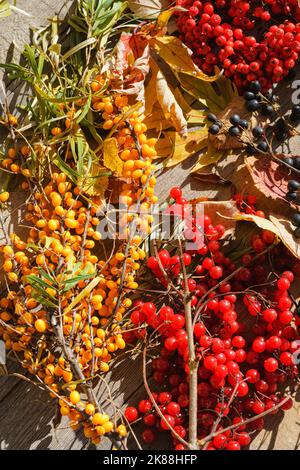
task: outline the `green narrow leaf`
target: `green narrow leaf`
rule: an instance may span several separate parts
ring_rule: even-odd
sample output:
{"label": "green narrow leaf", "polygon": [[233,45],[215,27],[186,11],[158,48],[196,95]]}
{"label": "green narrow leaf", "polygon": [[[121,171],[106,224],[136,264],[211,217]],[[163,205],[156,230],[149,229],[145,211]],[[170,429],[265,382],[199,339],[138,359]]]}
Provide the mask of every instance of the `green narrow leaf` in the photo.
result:
{"label": "green narrow leaf", "polygon": [[63,292],[66,292],[76,286],[77,283],[83,280],[85,280],[89,279],[94,276],[95,273],[91,273],[93,274],[89,274],[77,276],[71,279],[64,281],[65,286],[63,290]]}
{"label": "green narrow leaf", "polygon": [[93,38],[89,38],[79,44],[78,44],[71,49],[62,56],[62,61],[66,60],[68,58],[79,51],[93,44],[97,41],[96,38],[92,37]]}
{"label": "green narrow leaf", "polygon": [[9,3],[8,4],[7,0],[0,0],[0,19],[6,18],[7,17],[11,15],[12,13]]}
{"label": "green narrow leaf", "polygon": [[77,180],[80,176],[79,173],[72,168],[65,162],[62,159],[58,154],[56,154],[54,159],[53,162],[62,172],[66,173],[73,183],[77,184]]}

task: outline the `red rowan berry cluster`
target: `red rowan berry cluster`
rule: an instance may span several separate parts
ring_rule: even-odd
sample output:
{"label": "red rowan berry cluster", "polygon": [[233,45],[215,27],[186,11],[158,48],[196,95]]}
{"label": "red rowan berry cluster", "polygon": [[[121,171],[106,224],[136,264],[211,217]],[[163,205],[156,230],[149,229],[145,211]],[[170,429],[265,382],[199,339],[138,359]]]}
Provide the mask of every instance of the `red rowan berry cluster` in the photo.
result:
{"label": "red rowan berry cluster", "polygon": [[[140,401],[137,409],[130,405],[125,411],[126,419],[132,423],[141,415],[145,426],[142,436],[144,443],[151,443],[155,440],[157,432],[170,432],[175,450],[184,450],[188,445],[191,391],[190,386],[190,355],[186,301],[187,292],[191,307],[192,331],[197,367],[197,437],[200,447],[211,450],[221,449],[237,450],[249,445],[255,432],[264,428],[266,413],[274,414],[292,407],[293,401],[287,392],[297,380],[299,373],[297,363],[299,332],[298,308],[289,292],[299,268],[291,256],[283,256],[285,249],[281,245],[273,246],[275,235],[265,230],[252,239],[251,253],[246,261],[245,255],[240,262],[234,263],[223,252],[222,230],[213,224],[209,216],[204,216],[204,242],[201,248],[177,253],[177,249],[162,249],[148,259],[148,265],[158,284],[171,286],[178,290],[172,296],[168,295],[157,303],[137,301],[130,318],[134,327],[145,333],[147,329],[160,336],[163,342],[163,346],[158,357],[152,359],[152,378],[154,382],[152,396]],[[255,212],[256,199],[252,196],[237,201],[242,208],[249,207]],[[262,251],[266,251],[279,263],[280,275]],[[177,201],[183,197],[177,187],[173,188],[170,195]]]}
{"label": "red rowan berry cluster", "polygon": [[264,90],[269,89],[272,84],[281,81],[295,65],[299,57],[300,45],[300,8],[297,0],[268,0],[264,2],[255,0],[250,2],[242,0],[218,0],[214,2],[203,0],[177,0],[176,4],[188,10],[177,12],[177,25],[181,34],[180,38],[190,47],[194,54],[194,59],[198,66],[207,74],[213,74],[216,66],[225,69],[225,75],[232,78],[239,89],[247,89],[248,84],[253,81],[258,80]]}

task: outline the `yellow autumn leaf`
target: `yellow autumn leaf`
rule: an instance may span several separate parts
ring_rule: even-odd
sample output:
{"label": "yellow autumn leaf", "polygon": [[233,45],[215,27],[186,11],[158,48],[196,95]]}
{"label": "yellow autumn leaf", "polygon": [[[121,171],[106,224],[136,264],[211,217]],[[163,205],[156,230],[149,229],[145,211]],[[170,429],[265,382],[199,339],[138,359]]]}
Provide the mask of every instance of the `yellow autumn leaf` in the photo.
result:
{"label": "yellow autumn leaf", "polygon": [[166,27],[171,17],[174,13],[176,11],[185,11],[185,9],[181,7],[177,6],[161,12],[157,18],[156,27],[159,30],[161,30]]}
{"label": "yellow autumn leaf", "polygon": [[136,17],[146,19],[154,19],[158,17],[163,10],[167,8],[169,4],[168,0],[127,0],[128,5],[130,9],[135,15]]}
{"label": "yellow autumn leaf", "polygon": [[201,110],[195,109],[191,109],[187,114],[187,118],[188,124],[192,125],[199,124],[203,124],[207,118],[207,114],[203,109]]}
{"label": "yellow autumn leaf", "polygon": [[109,173],[106,168],[102,166],[95,162],[93,162],[89,168],[85,166],[83,169],[83,173],[85,176],[78,179],[78,183],[77,184],[81,191],[86,194],[90,196],[96,196],[104,197],[105,192],[108,186],[109,180],[107,174]]}
{"label": "yellow autumn leaf", "polygon": [[226,155],[226,150],[223,150],[225,151],[215,149],[212,144],[208,141],[207,142],[207,148],[206,152],[199,156],[198,162],[197,162],[192,171],[195,173],[212,164],[216,163]]}
{"label": "yellow autumn leaf", "polygon": [[118,176],[122,175],[123,169],[123,162],[119,156],[119,152],[117,140],[113,137],[105,140],[104,139],[103,146],[103,158],[104,166],[109,169]]}
{"label": "yellow autumn leaf", "polygon": [[153,47],[156,52],[159,56],[162,59],[176,72],[180,72],[193,75],[204,81],[211,82],[216,81],[219,75],[209,76],[203,73],[197,66],[192,59],[192,51],[185,45],[184,45],[180,39],[174,36],[157,36],[149,40],[150,47]]}
{"label": "yellow autumn leaf", "polygon": [[295,228],[292,224],[289,218],[282,215],[277,215],[276,213],[276,217],[272,215],[269,216],[270,220],[273,224],[276,229],[276,232],[272,230],[275,234],[276,233],[283,243],[293,254],[296,258],[300,259],[300,246],[299,239],[293,235]]}
{"label": "yellow autumn leaf", "polygon": [[146,116],[150,116],[155,103],[157,103],[157,98],[155,90],[156,90],[156,86],[157,78],[158,68],[156,64],[153,59],[150,58],[149,62],[150,70],[145,87],[145,111],[144,111]]}
{"label": "yellow autumn leaf", "polygon": [[68,313],[86,297],[90,294],[90,293],[99,283],[101,279],[101,277],[99,276],[95,278],[80,292],[73,300],[64,310],[63,313],[66,314]]}
{"label": "yellow autumn leaf", "polygon": [[[209,82],[204,80],[199,77],[193,76],[189,74],[178,72],[178,78],[180,83],[184,90],[198,100],[201,104],[212,112],[217,114],[226,108],[230,101],[230,94],[228,91],[226,86],[227,91],[225,95],[223,93],[223,89],[225,85],[224,79],[226,81],[229,79],[220,78],[214,82],[214,86]],[[235,96],[236,90],[232,87],[232,94],[231,99]]]}
{"label": "yellow autumn leaf", "polygon": [[300,259],[300,246],[299,241],[293,234],[294,228],[288,218],[280,214],[270,215],[268,219],[249,214],[238,214],[234,217],[238,220],[243,220],[253,222],[260,228],[266,230],[270,231],[276,235],[288,249],[296,258]]}
{"label": "yellow autumn leaf", "polygon": [[175,139],[175,132],[165,132],[163,136],[158,139],[156,144],[155,147],[157,153],[157,157],[155,158],[164,158],[171,157],[174,151]]}
{"label": "yellow autumn leaf", "polygon": [[160,70],[157,73],[156,92],[158,101],[164,113],[166,119],[171,121],[175,129],[183,135],[187,133],[187,122],[180,106],[176,100],[174,95],[171,89],[168,84],[166,79]]}
{"label": "yellow autumn leaf", "polygon": [[189,131],[186,137],[182,137],[179,133],[169,132],[164,133],[171,136],[169,137],[174,140],[174,152],[164,163],[166,167],[170,167],[175,165],[183,161],[192,155],[204,148],[207,144],[207,135],[208,131],[206,126],[197,130],[193,130]]}

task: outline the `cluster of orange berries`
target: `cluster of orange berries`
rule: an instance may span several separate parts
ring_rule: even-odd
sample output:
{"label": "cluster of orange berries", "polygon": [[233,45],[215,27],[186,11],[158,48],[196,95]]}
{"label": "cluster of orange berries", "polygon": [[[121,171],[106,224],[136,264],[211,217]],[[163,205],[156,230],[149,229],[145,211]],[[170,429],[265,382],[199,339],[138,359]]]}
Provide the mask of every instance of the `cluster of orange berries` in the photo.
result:
{"label": "cluster of orange berries", "polygon": [[[97,115],[101,113],[100,121],[103,129],[108,131],[110,137],[115,137],[118,145],[120,159],[123,163],[121,175],[126,178],[126,182],[122,186],[120,194],[122,204],[128,207],[135,205],[139,200],[140,206],[140,212],[144,215],[139,219],[135,221],[138,228],[145,236],[150,232],[150,225],[153,220],[149,210],[152,204],[157,203],[158,199],[154,192],[156,181],[154,174],[155,168],[153,161],[157,155],[155,147],[157,139],[146,137],[147,127],[143,121],[143,117],[139,115],[137,111],[131,109],[128,96],[112,92],[111,94],[101,95],[101,91],[103,87],[104,81],[101,75],[97,75],[91,83],[91,88],[94,93],[92,100],[93,109]],[[120,221],[120,225],[126,227],[134,216],[126,214]],[[125,120],[123,116],[127,116]]]}
{"label": "cluster of orange berries", "polygon": [[[109,371],[112,354],[126,347],[122,332],[127,324],[124,316],[133,303],[128,294],[139,287],[135,277],[146,254],[141,246],[143,239],[141,233],[150,233],[152,216],[148,214],[144,217],[125,212],[118,223],[127,236],[108,260],[100,259],[98,254],[101,235],[97,230],[100,220],[97,213],[101,203],[100,196],[86,197],[82,188],[70,182],[64,173],[53,172],[46,186],[32,192],[23,221],[29,228],[26,242],[16,234],[11,234],[11,244],[0,247],[7,290],[6,296],[0,299],[0,334],[9,350],[14,354],[25,368],[47,387],[52,397],[56,397],[59,402],[61,414],[69,417],[72,428],[83,426],[85,436],[97,443],[100,437],[113,431],[124,437],[128,432],[123,424],[116,425],[99,407],[96,400],[91,400],[87,387],[95,376]],[[147,129],[138,113],[130,110],[127,96],[114,93],[102,97],[103,80],[98,75],[90,85],[93,93],[92,106],[94,113],[102,113],[100,119],[103,133],[116,139],[119,149],[119,156],[123,163],[122,175],[124,179],[120,193],[122,203],[129,208],[138,202],[141,210],[147,212],[157,200],[154,191],[156,180],[152,161],[156,154],[155,148],[156,140],[146,136]],[[4,170],[25,176],[22,189],[29,189],[30,171],[23,164],[32,152],[28,144],[18,148],[10,147],[0,164]],[[52,128],[50,132],[53,138],[58,137],[68,129],[72,132],[76,107],[72,107],[65,118],[66,106],[62,105],[60,110],[64,112],[64,126]],[[65,345],[71,350],[72,356],[79,368],[80,374],[65,350]],[[36,286],[41,282],[46,283],[42,296]],[[0,202],[6,202],[10,196],[5,192],[0,195]],[[133,218],[138,231],[131,232],[130,224]],[[72,279],[77,277],[79,281],[72,284]],[[75,102],[77,108],[85,103]]]}
{"label": "cluster of orange berries", "polygon": [[[0,168],[4,171],[11,174],[20,174],[27,178],[31,178],[31,172],[29,168],[26,168],[26,164],[25,166],[24,163],[31,154],[31,148],[27,145],[22,145],[19,149],[14,147],[9,147],[6,152],[5,158],[2,159],[0,163]],[[25,179],[22,183],[22,189],[26,190],[28,187],[28,183]]]}

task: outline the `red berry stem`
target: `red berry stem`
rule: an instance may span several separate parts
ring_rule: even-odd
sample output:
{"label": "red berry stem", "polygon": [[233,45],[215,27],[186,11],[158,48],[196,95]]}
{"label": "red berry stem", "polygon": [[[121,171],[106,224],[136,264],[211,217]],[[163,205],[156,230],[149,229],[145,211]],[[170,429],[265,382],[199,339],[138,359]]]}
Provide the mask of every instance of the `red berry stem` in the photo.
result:
{"label": "red berry stem", "polygon": [[[143,351],[143,380],[145,388],[149,398],[153,405],[157,413],[177,440],[186,447],[189,448],[189,443],[183,439],[179,435],[173,428],[169,423],[162,412],[157,403],[149,386],[147,376],[147,344],[146,344]],[[154,332],[152,334],[156,332],[154,330]]]}
{"label": "red berry stem", "polygon": [[197,413],[198,409],[197,402],[198,398],[197,391],[198,379],[197,374],[199,361],[196,359],[194,337],[194,330],[192,317],[191,298],[191,294],[189,288],[186,267],[184,262],[182,246],[180,238],[179,237],[180,260],[184,283],[184,297],[183,301],[184,305],[185,319],[187,337],[188,341],[189,359],[188,363],[189,371],[189,447],[191,450],[195,450],[199,449],[197,441]]}
{"label": "red berry stem", "polygon": [[[266,410],[258,415],[256,415],[243,421],[243,425],[246,425],[252,422],[264,417],[278,409],[283,408],[281,407],[291,399],[291,395],[288,395],[278,403],[271,408],[267,410]],[[220,434],[224,434],[224,432],[227,432],[235,429],[239,427],[241,423],[237,423],[229,426],[225,428],[220,429],[217,431],[211,433],[204,438],[199,442],[199,447],[203,448],[207,442],[211,441],[214,437]]]}

